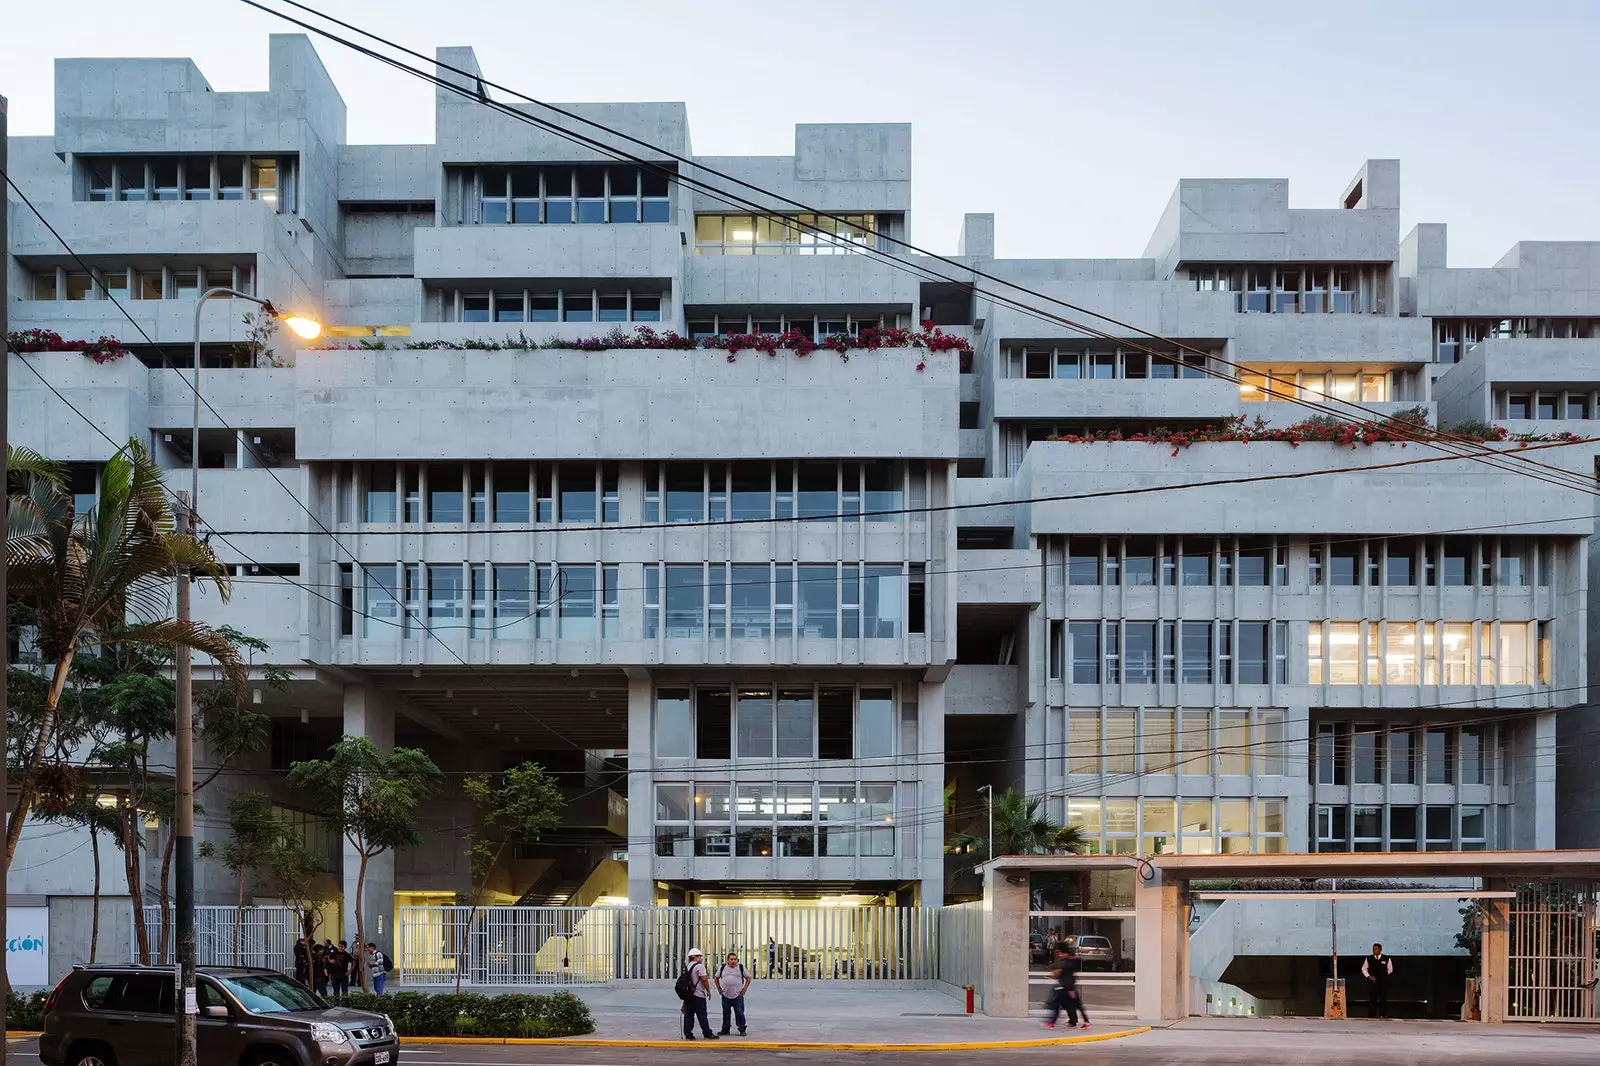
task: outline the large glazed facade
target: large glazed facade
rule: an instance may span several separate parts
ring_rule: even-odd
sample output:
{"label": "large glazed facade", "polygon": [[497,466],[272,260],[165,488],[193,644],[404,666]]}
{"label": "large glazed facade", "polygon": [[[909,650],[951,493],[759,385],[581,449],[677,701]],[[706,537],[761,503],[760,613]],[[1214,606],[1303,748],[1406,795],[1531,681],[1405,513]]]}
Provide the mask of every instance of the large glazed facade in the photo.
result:
{"label": "large glazed facade", "polygon": [[[968,215],[952,260],[901,254],[910,229],[911,130],[902,124],[798,126],[793,156],[695,158],[682,105],[571,105],[570,111],[657,146],[646,167],[623,163],[440,90],[432,145],[347,146],[343,103],[306,39],[274,35],[267,92],[215,94],[188,60],[61,60],[54,136],[11,139],[11,173],[83,261],[10,200],[10,327],[123,340],[134,356],[102,364],[73,352],[21,355],[114,440],[144,439],[177,475],[191,453],[188,365],[197,293],[224,284],[318,315],[331,327],[320,347],[249,348],[242,301],[209,303],[203,319],[200,513],[238,579],[232,602],[199,601],[198,614],[264,638],[293,681],[260,697],[274,719],[273,744],[218,781],[199,832],[220,840],[227,792],[259,787],[296,812],[282,772],[346,732],[425,748],[453,775],[535,758],[564,775],[568,825],[497,872],[496,900],[706,903],[758,898],[938,905],[964,885],[947,877],[948,832],[981,826],[980,785],[1024,788],[1106,853],[1551,848],[1591,829],[1558,821],[1558,737],[1582,739],[1588,670],[1589,444],[1563,444],[1486,461],[1441,445],[1088,442],[1066,438],[1206,427],[1239,415],[1284,427],[1319,411],[1369,419],[1421,407],[1430,419],[1498,421],[1519,432],[1583,432],[1600,412],[1600,244],[1523,244],[1492,271],[1446,268],[1441,225],[1399,234],[1399,163],[1369,160],[1335,207],[1291,210],[1286,181],[1183,180],[1139,259],[996,260],[993,216]],[[973,349],[789,352],[528,347],[641,327],[688,336],[796,331],[815,340],[931,321]],[[450,899],[469,885],[455,784],[422,817],[425,844],[375,863],[366,914]],[[86,497],[111,448],[23,367],[11,369],[11,439],[69,462]],[[72,896],[85,867],[36,826],[19,851],[12,891]],[[711,169],[748,181],[766,215],[662,176],[656,165],[730,189]],[[354,861],[307,820],[352,904]],[[231,902],[227,874],[205,870],[202,892]],[[450,48],[439,62],[474,72],[472,51]],[[1571,791],[1593,826],[1592,789]],[[573,118],[555,124],[620,145]]]}

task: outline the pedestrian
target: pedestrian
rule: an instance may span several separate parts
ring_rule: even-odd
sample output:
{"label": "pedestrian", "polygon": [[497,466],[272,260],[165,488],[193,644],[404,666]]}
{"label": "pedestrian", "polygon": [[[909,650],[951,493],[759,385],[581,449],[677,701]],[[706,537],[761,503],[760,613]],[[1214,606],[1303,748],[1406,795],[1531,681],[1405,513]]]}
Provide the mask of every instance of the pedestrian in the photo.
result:
{"label": "pedestrian", "polygon": [[1050,1004],[1050,1015],[1043,1028],[1054,1029],[1063,1008],[1067,1015],[1067,1028],[1088,1028],[1090,1024],[1080,993],[1077,977],[1082,964],[1070,946],[1058,946],[1054,970],[1054,984]]}
{"label": "pedestrian", "polygon": [[321,997],[326,997],[328,993],[328,971],[327,952],[323,945],[313,943],[310,950],[311,960],[311,972],[314,992]]}
{"label": "pedestrian", "polygon": [[1393,973],[1393,960],[1383,953],[1381,943],[1373,943],[1371,954],[1362,961],[1362,972],[1369,984],[1369,1018],[1386,1018],[1388,1014],[1388,982]]}
{"label": "pedestrian", "polygon": [[769,936],[768,946],[767,950],[768,954],[768,979],[772,978],[776,969],[777,961],[777,945],[774,937]]}
{"label": "pedestrian", "polygon": [[716,979],[722,1007],[722,1022],[719,1036],[730,1036],[730,1014],[737,1025],[739,1035],[746,1036],[745,995],[751,985],[751,978],[735,952],[730,951],[717,972]]}
{"label": "pedestrian", "polygon": [[694,1040],[694,1028],[697,1020],[704,1039],[717,1039],[717,1034],[711,1029],[708,1013],[708,1001],[710,993],[710,981],[703,954],[698,948],[692,948],[687,955],[686,966],[679,978],[675,989],[682,1003],[683,1025],[683,1039]]}
{"label": "pedestrian", "polygon": [[372,991],[376,994],[383,994],[387,971],[389,967],[389,960],[386,954],[380,952],[375,942],[368,942],[366,953],[366,965]]}
{"label": "pedestrian", "polygon": [[293,950],[294,972],[295,979],[302,984],[310,986],[310,945],[309,938],[303,936],[296,940]]}
{"label": "pedestrian", "polygon": [[350,960],[347,942],[342,939],[329,955],[329,966],[332,992],[335,997],[347,995],[349,991]]}

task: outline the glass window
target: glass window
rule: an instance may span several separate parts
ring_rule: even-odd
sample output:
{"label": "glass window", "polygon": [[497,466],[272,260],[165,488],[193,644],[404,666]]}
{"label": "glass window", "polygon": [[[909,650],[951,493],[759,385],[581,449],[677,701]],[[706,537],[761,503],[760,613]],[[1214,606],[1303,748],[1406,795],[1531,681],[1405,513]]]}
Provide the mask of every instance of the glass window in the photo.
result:
{"label": "glass window", "polygon": [[490,296],[486,294],[471,294],[462,296],[462,314],[461,321],[466,322],[486,322],[490,320]]}
{"label": "glass window", "polygon": [[252,158],[249,163],[250,189],[250,198],[276,204],[278,200],[278,168],[276,159]]}
{"label": "glass window", "polygon": [[70,272],[65,275],[65,284],[64,299],[71,301],[82,301],[91,299],[94,288],[93,276],[86,272]]}
{"label": "glass window", "polygon": [[459,465],[435,463],[428,465],[428,521],[438,523],[460,523],[464,521],[464,496],[462,480],[463,472]]}
{"label": "glass window", "polygon": [[1241,539],[1239,547],[1235,584],[1242,586],[1267,586],[1270,580],[1273,557],[1273,550],[1271,545]]}
{"label": "glass window", "polygon": [[634,293],[631,298],[631,316],[633,322],[659,322],[662,318],[662,297],[658,294],[646,294]]}
{"label": "glass window", "polygon": [[56,271],[52,268],[47,268],[34,275],[34,283],[33,300],[57,300]]}
{"label": "glass window", "polygon": [[1317,811],[1317,851],[1322,852],[1348,850],[1348,808],[1341,806],[1318,806]]}
{"label": "glass window", "polygon": [[818,785],[818,821],[822,823],[819,843],[821,847],[820,854],[830,856],[853,856],[855,852],[855,788],[853,784],[824,782]]}
{"label": "glass window", "polygon": [[1140,820],[1142,838],[1141,855],[1168,854],[1176,852],[1176,817],[1177,805],[1175,801],[1162,799],[1145,799],[1141,805]]}
{"label": "glass window", "polygon": [[1388,622],[1386,628],[1384,659],[1385,678],[1388,684],[1399,684],[1412,685],[1418,683],[1418,649],[1417,622]]}
{"label": "glass window", "polygon": [[572,188],[572,172],[568,169],[562,168],[553,170],[546,170],[543,174],[545,189],[545,221],[549,224],[569,224],[574,222]]}
{"label": "glass window", "polygon": [[1212,648],[1212,623],[1184,621],[1181,625],[1182,653],[1181,678],[1183,683],[1209,684],[1212,680],[1213,659]]}
{"label": "glass window", "polygon": [[1123,564],[1123,583],[1130,586],[1148,587],[1156,585],[1157,575],[1156,563],[1157,555],[1157,543],[1155,538],[1143,537],[1129,537],[1126,542]]}
{"label": "glass window", "polygon": [[815,710],[813,693],[810,688],[781,690],[778,694],[777,705],[777,728],[776,753],[778,758],[814,758],[816,754],[814,736]]}
{"label": "glass window", "polygon": [[[1501,622],[1499,626],[1499,683],[1503,685],[1533,685],[1533,667],[1536,651],[1536,632],[1533,623]],[[1489,639],[1486,631],[1485,640]]]}
{"label": "glass window", "polygon": [[1157,635],[1156,622],[1128,621],[1124,625],[1123,671],[1126,684],[1156,684]]}
{"label": "glass window", "polygon": [[1454,735],[1450,729],[1428,729],[1425,736],[1426,783],[1431,784],[1453,784],[1452,772],[1454,759]]}
{"label": "glass window", "polygon": [[1464,851],[1484,850],[1487,846],[1487,825],[1486,808],[1479,806],[1463,806],[1460,810],[1460,849]]}
{"label": "glass window", "polygon": [[773,694],[770,689],[740,689],[738,693],[737,710],[737,755],[741,758],[772,758],[774,749],[774,721]]}
{"label": "glass window", "polygon": [[1412,586],[1417,584],[1416,563],[1416,542],[1402,539],[1388,541],[1386,564],[1386,584],[1390,586]]}
{"label": "glass window", "polygon": [[901,636],[905,585],[904,577],[899,566],[866,566],[864,574],[864,627],[861,635],[870,638],[893,638]]}
{"label": "glass window", "polygon": [[674,639],[697,638],[703,635],[704,606],[704,576],[701,564],[667,565],[666,570],[666,636]]}
{"label": "glass window", "polygon": [[833,638],[837,636],[837,572],[832,564],[808,564],[798,566],[799,636],[814,638]]}
{"label": "glass window", "polygon": [[1136,727],[1135,711],[1114,709],[1105,711],[1105,772],[1109,774],[1131,774],[1135,772]]}
{"label": "glass window", "polygon": [[1285,712],[1276,710],[1262,710],[1257,712],[1257,745],[1253,751],[1257,760],[1257,772],[1261,774],[1281,775],[1286,772],[1288,749],[1286,739]]}
{"label": "glass window", "polygon": [[1459,761],[1460,773],[1458,785],[1480,785],[1486,783],[1485,766],[1484,731],[1483,726],[1462,726],[1459,736]]}
{"label": "glass window", "polygon": [[1425,808],[1426,850],[1432,851],[1441,850],[1452,850],[1454,843],[1454,808],[1449,806],[1431,805]]}
{"label": "glass window", "polygon": [[1142,715],[1143,731],[1140,746],[1144,771],[1152,773],[1171,773],[1177,763],[1178,740],[1176,733],[1176,714],[1169,710],[1145,710]]}
{"label": "glass window", "polygon": [[[694,733],[689,689],[660,689],[656,695],[655,750],[657,757],[670,758],[691,758],[694,753]],[[688,803],[688,786],[657,786],[657,820],[687,820],[689,816]],[[662,795],[664,788],[674,800],[670,807],[670,813],[663,814]]]}
{"label": "glass window", "polygon": [[498,565],[493,568],[494,584],[494,634],[497,639],[527,639],[530,634],[530,616],[531,612],[529,570],[526,565]]}
{"label": "glass window", "polygon": [[1415,751],[1416,737],[1413,729],[1395,729],[1388,733],[1387,760],[1390,784],[1414,784],[1416,780]]}
{"label": "glass window", "polygon": [[1074,709],[1068,712],[1068,773],[1098,773],[1100,766],[1100,711],[1092,709]]}
{"label": "glass window", "polygon": [[372,463],[367,469],[367,484],[364,502],[363,521],[370,523],[392,523],[396,521],[398,496],[396,488],[396,465],[391,463]]}
{"label": "glass window", "polygon": [[1447,538],[1444,543],[1442,583],[1447,586],[1466,586],[1471,584],[1471,562],[1474,550],[1474,542],[1466,538]]}
{"label": "glass window", "polygon": [[1472,624],[1445,622],[1443,626],[1443,685],[1468,685],[1476,683],[1476,673],[1472,656]]}
{"label": "glass window", "polygon": [[732,635],[736,638],[767,638],[771,632],[772,582],[770,568],[767,564],[741,565],[732,566],[731,577]]}
{"label": "glass window", "polygon": [[732,466],[731,477],[732,483],[731,516],[734,521],[751,521],[771,518],[773,514],[772,483],[771,465],[763,462],[735,462]]}
{"label": "glass window", "polygon": [[1361,806],[1353,808],[1353,842],[1355,851],[1381,851],[1383,831],[1383,808],[1372,806]]}
{"label": "glass window", "polygon": [[705,520],[705,467],[699,463],[666,463],[665,468],[666,506],[666,522],[699,522]]}
{"label": "glass window", "polygon": [[862,689],[860,693],[857,736],[858,740],[858,757],[863,759],[892,757],[894,753],[894,710],[892,689]]}
{"label": "glass window", "polygon": [[565,523],[595,523],[598,515],[595,465],[588,463],[562,463],[558,471],[560,494],[560,506],[559,521]]}
{"label": "glass window", "polygon": [[1328,682],[1332,684],[1360,684],[1361,623],[1351,622],[1335,622],[1330,625],[1329,646]]}
{"label": "glass window", "polygon": [[1102,564],[1101,545],[1099,538],[1074,537],[1069,539],[1068,566],[1068,584],[1073,585],[1099,585],[1101,581],[1100,569]]}
{"label": "glass window", "polygon": [[598,298],[598,322],[627,322],[629,317],[628,296],[624,294],[601,294]]}
{"label": "glass window", "polygon": [[1382,782],[1383,777],[1381,736],[1379,728],[1370,722],[1355,725],[1351,737],[1351,779],[1354,784],[1374,784]]}
{"label": "glass window", "polygon": [[671,221],[668,175],[655,168],[645,169],[641,176],[641,189],[642,193],[641,220],[647,223],[662,223]]}
{"label": "glass window", "polygon": [[494,521],[501,523],[526,523],[530,521],[529,469],[525,464],[502,462],[493,463],[494,495]]}
{"label": "glass window", "polygon": [[430,628],[445,622],[442,628],[457,628],[453,624],[464,617],[463,604],[464,574],[461,565],[429,565],[428,570],[429,597],[428,602],[428,616]]}
{"label": "glass window", "polygon": [[1073,622],[1068,625],[1069,655],[1072,682],[1078,684],[1098,684],[1100,680],[1100,636],[1101,624],[1097,622]]}
{"label": "glass window", "polygon": [[1182,584],[1188,586],[1212,585],[1212,542],[1204,538],[1185,538],[1182,547],[1181,568]]}
{"label": "glass window", "polygon": [[495,292],[494,297],[494,320],[500,322],[521,322],[525,321],[524,300],[524,295],[520,290],[510,292]]}
{"label": "glass window", "polygon": [[569,322],[595,322],[594,295],[585,291],[584,293],[563,293],[563,320]]}
{"label": "glass window", "polygon": [[[1223,711],[1218,716],[1217,746],[1218,750],[1217,773],[1228,775],[1248,775],[1253,763],[1250,737],[1249,716],[1247,712]],[[1248,823],[1246,819],[1245,830],[1248,833]]]}
{"label": "glass window", "polygon": [[1357,586],[1362,552],[1361,545],[1340,544],[1332,547],[1329,562],[1329,583],[1336,586]]}
{"label": "glass window", "polygon": [[363,635],[367,638],[395,638],[399,636],[397,585],[396,567],[392,565],[365,565],[361,566],[364,576],[363,610],[364,614]]}
{"label": "glass window", "polygon": [[799,502],[798,517],[803,518],[829,518],[837,515],[840,509],[838,503],[838,467],[834,462],[808,461],[799,463]]}
{"label": "glass window", "polygon": [[596,575],[594,567],[588,564],[564,565],[560,568],[561,584],[558,594],[559,636],[564,639],[593,639],[595,632],[596,608]]}
{"label": "glass window", "polygon": [[561,299],[559,294],[534,294],[529,296],[529,322],[555,322],[560,320],[560,309]]}
{"label": "glass window", "polygon": [[1237,626],[1238,633],[1235,655],[1238,682],[1242,684],[1268,684],[1268,641],[1269,623],[1265,621],[1238,621]]}

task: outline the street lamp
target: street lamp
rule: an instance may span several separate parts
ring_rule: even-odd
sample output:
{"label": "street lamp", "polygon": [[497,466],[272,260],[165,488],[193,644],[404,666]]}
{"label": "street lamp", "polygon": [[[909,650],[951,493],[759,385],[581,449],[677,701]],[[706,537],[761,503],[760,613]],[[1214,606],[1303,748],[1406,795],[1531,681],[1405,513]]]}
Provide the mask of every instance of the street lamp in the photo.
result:
{"label": "street lamp", "polygon": [[[174,998],[178,1066],[197,1066],[196,950],[194,924],[193,686],[191,650],[182,644],[176,648],[176,766],[175,831],[177,994]],[[194,398],[191,443],[191,490],[179,517],[181,533],[193,533],[198,497],[201,354],[200,317],[206,301],[218,297],[242,299],[259,305],[267,314],[284,321],[297,336],[309,340],[318,337],[322,328],[319,321],[305,316],[280,312],[271,302],[231,288],[217,286],[203,292],[196,303],[193,379]],[[181,625],[191,622],[191,601],[189,575],[181,570],[177,575],[177,620]]]}

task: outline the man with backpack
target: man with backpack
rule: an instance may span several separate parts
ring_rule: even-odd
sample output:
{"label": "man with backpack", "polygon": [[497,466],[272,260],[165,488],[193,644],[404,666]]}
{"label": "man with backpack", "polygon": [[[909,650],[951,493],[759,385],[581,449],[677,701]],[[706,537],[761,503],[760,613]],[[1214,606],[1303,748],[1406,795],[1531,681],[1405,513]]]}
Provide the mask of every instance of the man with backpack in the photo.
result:
{"label": "man with backpack", "polygon": [[745,995],[751,983],[751,978],[740,961],[736,952],[730,951],[717,973],[717,983],[722,1005],[722,1025],[718,1035],[723,1036],[730,1035],[730,1014],[736,1020],[739,1035],[746,1035]]}
{"label": "man with backpack", "polygon": [[1062,1009],[1067,1012],[1067,1028],[1088,1028],[1090,1023],[1079,993],[1077,977],[1081,964],[1071,946],[1063,944],[1057,947],[1054,973],[1055,981],[1050,1001],[1050,1017],[1042,1025],[1047,1029],[1054,1029]]}
{"label": "man with backpack", "polygon": [[367,966],[369,980],[372,992],[379,995],[383,994],[387,972],[393,969],[393,962],[387,954],[379,950],[375,942],[367,942]]}
{"label": "man with backpack", "polygon": [[708,1000],[710,993],[710,982],[703,954],[698,948],[692,948],[688,953],[686,965],[675,986],[675,991],[682,1003],[683,1025],[683,1037],[687,1040],[694,1040],[694,1027],[697,1020],[705,1039],[717,1039],[717,1035],[711,1029],[708,1013]]}

